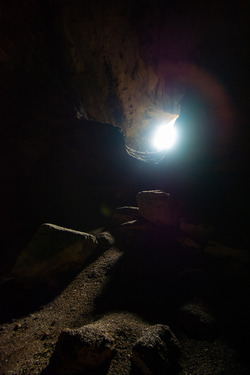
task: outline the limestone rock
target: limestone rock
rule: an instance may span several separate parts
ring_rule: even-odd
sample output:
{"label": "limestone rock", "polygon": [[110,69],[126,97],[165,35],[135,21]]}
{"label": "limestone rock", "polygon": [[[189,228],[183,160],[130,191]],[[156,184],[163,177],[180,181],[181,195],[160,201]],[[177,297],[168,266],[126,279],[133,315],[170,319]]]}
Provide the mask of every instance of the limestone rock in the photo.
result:
{"label": "limestone rock", "polygon": [[93,252],[97,245],[95,236],[82,232],[76,231],[51,224],[46,223],[41,225],[25,249],[20,254],[12,270],[13,275],[17,281],[25,283],[35,283],[40,282],[52,285],[56,285],[65,277],[81,269],[87,259]]}
{"label": "limestone rock", "polygon": [[178,341],[168,326],[160,324],[156,324],[144,330],[141,337],[137,341],[133,347],[132,352],[132,359],[134,364],[141,370],[144,375],[148,375],[165,374],[177,366],[178,362],[178,358],[180,354],[180,349]]}
{"label": "limestone rock", "polygon": [[138,207],[124,206],[125,207],[120,207],[116,208],[116,210],[113,216],[113,219],[115,223],[120,224],[125,223],[131,221],[140,219],[141,217],[139,213],[139,209]]}
{"label": "limestone rock", "polygon": [[160,190],[153,190],[149,191],[143,191],[138,193],[136,198],[139,208],[139,212],[144,218],[153,223],[157,225],[170,226],[174,226],[178,225],[179,221],[179,212],[176,201],[172,195],[164,192]]}
{"label": "limestone rock", "polygon": [[213,341],[218,334],[216,321],[207,311],[197,304],[190,303],[185,305],[181,307],[179,315],[180,323],[183,329],[190,337],[195,339]]}
{"label": "limestone rock", "polygon": [[48,369],[51,374],[53,373],[67,375],[87,374],[94,373],[109,364],[115,352],[113,343],[113,339],[110,334],[103,330],[93,324],[90,324],[78,329],[65,329],[60,335]]}

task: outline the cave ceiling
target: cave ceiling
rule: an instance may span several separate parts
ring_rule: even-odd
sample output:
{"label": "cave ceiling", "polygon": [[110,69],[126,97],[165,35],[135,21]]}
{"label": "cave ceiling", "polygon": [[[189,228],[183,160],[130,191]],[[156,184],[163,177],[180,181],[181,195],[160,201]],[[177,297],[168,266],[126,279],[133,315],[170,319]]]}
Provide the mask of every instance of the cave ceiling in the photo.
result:
{"label": "cave ceiling", "polygon": [[0,51],[2,84],[5,95],[11,95],[10,82],[19,74],[29,78],[31,82],[49,80],[66,84],[76,96],[78,104],[78,116],[119,127],[123,133],[128,152],[133,153],[149,153],[153,150],[148,138],[157,124],[176,118],[181,114],[182,101],[192,91],[207,103],[210,120],[206,125],[216,128],[216,138],[220,148],[229,142],[234,135],[235,114],[231,99],[225,83],[229,76],[234,80],[239,67],[230,70],[229,66],[234,66],[238,61],[235,56],[244,49],[246,29],[246,18],[243,6],[232,6],[224,1],[206,3],[195,1],[112,1],[94,0],[89,2],[77,0],[45,1],[29,1],[22,2],[14,1],[6,2],[2,7],[2,31]]}

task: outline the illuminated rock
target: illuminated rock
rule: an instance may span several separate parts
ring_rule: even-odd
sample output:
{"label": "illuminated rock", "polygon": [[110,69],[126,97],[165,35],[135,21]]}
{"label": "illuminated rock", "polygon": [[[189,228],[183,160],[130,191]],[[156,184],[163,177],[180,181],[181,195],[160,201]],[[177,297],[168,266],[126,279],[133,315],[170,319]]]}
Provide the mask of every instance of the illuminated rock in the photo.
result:
{"label": "illuminated rock", "polygon": [[136,197],[139,208],[140,215],[149,221],[157,225],[174,226],[179,225],[179,212],[177,204],[175,199],[172,195],[159,190],[154,190],[150,191],[143,191],[138,193]]}
{"label": "illuminated rock", "polygon": [[52,285],[56,285],[66,277],[71,274],[81,269],[87,259],[93,252],[98,244],[95,236],[82,232],[76,231],[51,224],[46,223],[41,225],[25,249],[20,254],[12,270],[13,275],[17,281],[25,283],[35,283],[40,282]]}
{"label": "illuminated rock", "polygon": [[94,371],[100,370],[100,367],[104,366],[110,362],[114,354],[114,345],[112,336],[105,330],[90,324],[90,325],[77,329],[66,329],[60,334],[50,366],[56,374],[72,375],[83,374],[95,373]]}
{"label": "illuminated rock", "polygon": [[142,335],[135,344],[132,351],[133,354],[132,359],[135,365],[141,369],[143,375],[163,374],[167,373],[177,366],[178,362],[178,358],[180,354],[180,349],[178,341],[168,326],[159,324],[156,324],[145,330]]}

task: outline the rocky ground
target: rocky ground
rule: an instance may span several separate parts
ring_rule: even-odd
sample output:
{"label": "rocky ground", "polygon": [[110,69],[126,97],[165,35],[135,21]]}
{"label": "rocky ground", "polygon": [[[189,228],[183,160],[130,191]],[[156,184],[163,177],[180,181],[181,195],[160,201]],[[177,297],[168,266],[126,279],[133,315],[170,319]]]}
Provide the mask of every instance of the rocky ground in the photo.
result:
{"label": "rocky ground", "polygon": [[[159,374],[172,373],[182,375],[223,375],[249,375],[248,346],[249,331],[248,254],[247,249],[235,249],[219,243],[213,228],[183,221],[180,227],[156,225],[141,216],[137,208],[127,207],[117,210],[114,219],[107,227],[115,237],[115,242],[103,240],[104,227],[91,233],[99,239],[99,245],[81,271],[56,285],[49,285],[46,280],[35,287],[21,285],[14,280],[5,278],[1,285],[1,324],[0,331],[1,374],[114,374]],[[145,215],[145,210],[139,210]]]}

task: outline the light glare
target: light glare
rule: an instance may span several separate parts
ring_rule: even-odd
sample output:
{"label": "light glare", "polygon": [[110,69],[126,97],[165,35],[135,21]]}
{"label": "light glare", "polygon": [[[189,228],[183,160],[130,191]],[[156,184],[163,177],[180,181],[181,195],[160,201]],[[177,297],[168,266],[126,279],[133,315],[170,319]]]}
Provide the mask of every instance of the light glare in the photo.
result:
{"label": "light glare", "polygon": [[153,146],[159,151],[167,150],[168,149],[172,148],[175,142],[176,142],[177,134],[176,129],[174,126],[176,119],[174,119],[166,124],[165,123],[160,126],[157,130],[153,140]]}

